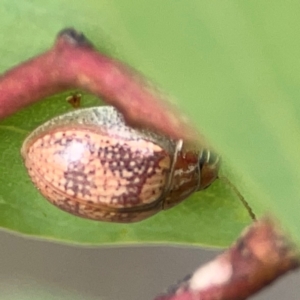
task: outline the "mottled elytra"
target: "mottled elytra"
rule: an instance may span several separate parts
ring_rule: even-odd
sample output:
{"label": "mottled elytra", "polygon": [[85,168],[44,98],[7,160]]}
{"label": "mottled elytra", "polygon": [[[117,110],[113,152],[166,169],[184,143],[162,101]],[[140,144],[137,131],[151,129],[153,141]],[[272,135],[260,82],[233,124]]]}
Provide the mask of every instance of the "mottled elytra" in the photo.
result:
{"label": "mottled elytra", "polygon": [[28,172],[33,182],[42,195],[59,208],[75,215],[95,220],[117,222],[133,222],[142,220],[160,211],[171,207],[179,203],[194,192],[206,188],[216,179],[219,165],[219,157],[206,149],[190,149],[181,141],[175,141],[147,130],[136,130],[126,125],[122,116],[113,107],[105,106],[77,110],[54,118],[34,130],[24,142],[21,151]]}

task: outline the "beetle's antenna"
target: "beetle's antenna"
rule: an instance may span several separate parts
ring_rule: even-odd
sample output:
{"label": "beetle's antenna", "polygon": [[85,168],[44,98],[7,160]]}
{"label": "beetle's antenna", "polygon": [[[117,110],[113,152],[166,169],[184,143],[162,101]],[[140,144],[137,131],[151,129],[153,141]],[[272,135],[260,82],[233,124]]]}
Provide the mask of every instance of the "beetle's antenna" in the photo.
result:
{"label": "beetle's antenna", "polygon": [[227,177],[218,175],[218,178],[229,186],[238,197],[248,212],[250,216],[253,221],[257,221],[256,215],[254,213],[252,209],[248,203],[240,192],[236,187]]}

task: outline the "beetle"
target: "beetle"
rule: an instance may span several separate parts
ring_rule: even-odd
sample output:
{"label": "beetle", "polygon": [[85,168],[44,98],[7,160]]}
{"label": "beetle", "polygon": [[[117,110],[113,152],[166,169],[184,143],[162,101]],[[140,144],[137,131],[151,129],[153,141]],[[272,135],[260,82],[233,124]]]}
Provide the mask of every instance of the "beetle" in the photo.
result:
{"label": "beetle", "polygon": [[177,141],[148,130],[140,130],[127,126],[122,115],[114,108],[110,106],[101,106],[75,110],[53,118],[37,128],[25,139],[21,149],[21,153],[27,170],[32,181],[41,194],[53,204],[61,209],[77,216],[95,220],[126,223],[140,221],[149,217],[164,209],[173,207],[195,192],[207,188],[217,177],[221,158],[212,151],[206,148],[200,149],[188,145],[182,140]]}

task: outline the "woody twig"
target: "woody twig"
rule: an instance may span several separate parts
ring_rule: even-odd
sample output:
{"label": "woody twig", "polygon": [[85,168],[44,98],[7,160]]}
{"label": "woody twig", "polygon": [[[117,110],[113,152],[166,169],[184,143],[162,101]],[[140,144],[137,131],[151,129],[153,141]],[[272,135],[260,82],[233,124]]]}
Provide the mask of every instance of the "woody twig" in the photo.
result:
{"label": "woody twig", "polygon": [[71,28],[63,30],[59,33],[55,43],[51,49],[42,54],[19,65],[0,76],[0,119],[9,115],[30,104],[57,93],[73,88],[87,91],[101,98],[121,111],[129,125],[143,127],[147,127],[177,139],[196,140],[198,135],[195,129],[182,115],[176,108],[165,100],[162,94],[155,90],[153,86],[144,78],[128,66],[115,59],[106,56],[97,51],[84,35]]}
{"label": "woody twig", "polygon": [[157,297],[155,300],[241,300],[246,299],[274,281],[282,275],[294,269],[299,267],[299,254],[296,249],[284,235],[277,223],[273,220],[269,218],[264,218],[254,223],[246,230],[232,247],[212,261],[203,266],[198,268],[195,272],[183,281],[173,287],[165,294]]}

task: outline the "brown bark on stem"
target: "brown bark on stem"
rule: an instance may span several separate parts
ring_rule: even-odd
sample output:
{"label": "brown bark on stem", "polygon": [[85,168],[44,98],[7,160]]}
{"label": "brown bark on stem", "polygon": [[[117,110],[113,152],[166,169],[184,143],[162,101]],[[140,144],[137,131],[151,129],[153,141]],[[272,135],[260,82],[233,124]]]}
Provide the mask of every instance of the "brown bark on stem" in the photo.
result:
{"label": "brown bark on stem", "polygon": [[108,103],[118,108],[124,115],[130,126],[147,127],[177,139],[181,138],[190,141],[199,140],[199,134],[174,106],[167,102],[162,95],[155,90],[142,76],[123,63],[99,53],[84,36],[73,29],[65,29],[60,32],[54,45],[50,50],[9,70],[0,77],[0,119],[12,114],[20,109],[45,97],[72,88],[81,89],[96,95]]}
{"label": "brown bark on stem", "polygon": [[271,283],[279,277],[287,272],[299,267],[299,254],[283,234],[277,223],[269,218],[265,218],[252,224],[242,235],[232,247],[212,261],[196,270],[191,276],[170,290],[167,294],[159,296],[154,300],[241,300],[246,299]]}

